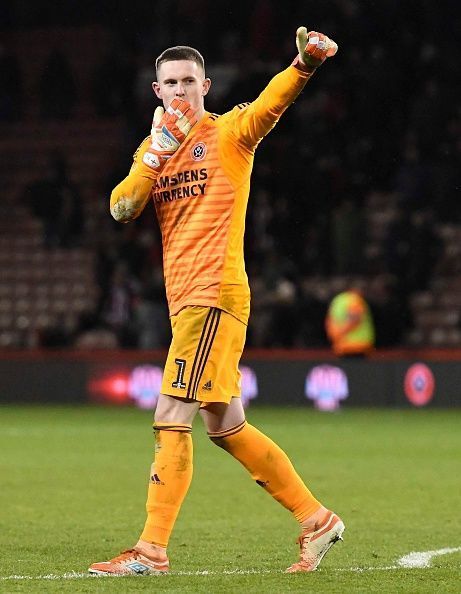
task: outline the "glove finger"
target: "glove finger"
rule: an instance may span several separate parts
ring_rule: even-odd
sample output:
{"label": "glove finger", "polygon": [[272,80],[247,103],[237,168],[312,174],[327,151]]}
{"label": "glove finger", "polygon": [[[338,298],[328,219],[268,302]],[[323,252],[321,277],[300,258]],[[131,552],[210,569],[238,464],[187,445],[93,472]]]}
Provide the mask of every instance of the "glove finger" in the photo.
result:
{"label": "glove finger", "polygon": [[187,101],[175,98],[171,103],[167,110],[169,114],[175,114],[178,118],[182,116],[187,110],[191,108],[190,104]]}
{"label": "glove finger", "polygon": [[326,58],[327,44],[327,38],[324,34],[313,31],[308,33],[308,42],[306,47],[306,51],[310,56],[314,58],[322,61]]}
{"label": "glove finger", "polygon": [[179,118],[176,124],[177,127],[184,136],[187,136],[191,129],[197,122],[197,118],[194,116],[192,119],[185,116]]}
{"label": "glove finger", "polygon": [[[306,48],[307,53],[316,58],[321,59],[325,57],[332,57],[337,53],[338,49],[338,45],[334,41],[324,34],[313,31],[308,32],[308,48]],[[317,52],[312,48],[310,47],[312,43],[315,45],[316,38],[318,38],[317,47],[318,51]]]}
{"label": "glove finger", "polygon": [[195,111],[193,115],[188,117],[190,123],[192,128],[198,121],[198,119],[195,114],[195,113]]}
{"label": "glove finger", "polygon": [[[191,108],[187,102],[183,102],[183,105],[178,106],[174,111],[172,104],[168,109],[163,123],[168,127],[172,129],[176,127],[178,129],[186,136],[194,124],[197,123],[197,119],[195,115],[195,110]],[[182,113],[181,109],[185,109],[185,113]]]}
{"label": "glove finger", "polygon": [[183,116],[190,120],[191,122],[195,117],[195,122],[197,121],[195,115],[196,117],[196,112],[193,108],[189,106],[183,113]]}
{"label": "glove finger", "polygon": [[172,130],[177,127],[177,123],[183,116],[183,115],[180,111],[176,110],[176,111],[171,110],[171,113],[169,107],[164,117],[162,123],[165,126],[169,129]]}
{"label": "glove finger", "polygon": [[178,145],[179,145],[185,140],[188,130],[187,132],[183,132],[180,127],[179,128],[176,121],[175,123],[168,125],[167,130],[168,128],[169,135],[174,138]]}
{"label": "glove finger", "polygon": [[159,127],[160,122],[165,112],[163,107],[162,106],[158,106],[154,111],[153,122],[152,126],[155,127]]}
{"label": "glove finger", "polygon": [[185,138],[190,131],[192,127],[192,125],[190,121],[186,118],[180,118],[177,122],[176,126],[179,130],[184,136]]}
{"label": "glove finger", "polygon": [[306,27],[299,27],[296,32],[296,44],[299,54],[302,56],[305,52],[308,41],[308,36]]}
{"label": "glove finger", "polygon": [[170,107],[171,107],[173,111],[180,109],[180,111],[184,111],[181,109],[182,105],[189,105],[188,102],[182,99],[176,98],[174,98],[170,104],[169,108]]}
{"label": "glove finger", "polygon": [[192,109],[190,103],[187,101],[183,99],[180,100],[180,105],[178,105],[177,109],[184,113],[189,109]]}
{"label": "glove finger", "polygon": [[336,42],[331,39],[327,37],[327,57],[332,57],[336,54],[338,50],[338,46]]}
{"label": "glove finger", "polygon": [[184,142],[185,139],[190,131],[191,127],[190,123],[186,120],[176,127],[175,130],[174,134],[177,139],[180,143]]}

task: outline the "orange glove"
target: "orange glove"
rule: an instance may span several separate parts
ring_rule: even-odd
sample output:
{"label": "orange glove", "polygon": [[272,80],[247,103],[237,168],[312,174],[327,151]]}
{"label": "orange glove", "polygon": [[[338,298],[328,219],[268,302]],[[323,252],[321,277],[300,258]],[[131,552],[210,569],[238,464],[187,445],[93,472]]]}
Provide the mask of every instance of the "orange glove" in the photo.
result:
{"label": "orange glove", "polygon": [[324,34],[313,31],[307,33],[306,27],[298,27],[296,34],[296,42],[301,62],[307,66],[315,68],[319,66],[324,62],[326,58],[334,56],[338,49],[338,45]]}
{"label": "orange glove", "polygon": [[151,144],[148,150],[144,154],[142,158],[142,162],[154,171],[159,172],[162,170],[167,160],[173,156],[185,139],[192,128],[197,122],[195,111],[188,102],[175,98],[165,112],[162,106],[157,107],[154,113],[153,122],[151,132]]}

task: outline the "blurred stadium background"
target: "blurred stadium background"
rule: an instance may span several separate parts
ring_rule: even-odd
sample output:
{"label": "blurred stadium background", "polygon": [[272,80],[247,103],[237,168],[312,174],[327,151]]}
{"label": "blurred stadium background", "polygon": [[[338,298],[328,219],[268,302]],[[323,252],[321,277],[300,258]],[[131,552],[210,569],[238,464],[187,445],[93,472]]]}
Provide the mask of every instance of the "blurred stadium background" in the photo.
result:
{"label": "blurred stadium background", "polygon": [[[452,360],[461,346],[461,230],[460,183],[461,120],[459,55],[461,23],[461,5],[450,0],[413,0],[304,2],[265,0],[226,3],[203,0],[147,3],[134,0],[125,12],[107,1],[28,2],[19,0],[1,7],[0,164],[2,195],[0,206],[0,344],[5,369],[20,363],[9,388],[18,381],[25,358],[31,366],[51,351],[47,364],[66,353],[102,351],[109,360],[114,349],[132,349],[132,360],[148,361],[150,351],[168,347],[169,331],[162,281],[160,239],[151,206],[135,224],[117,225],[107,212],[110,189],[127,174],[135,148],[148,133],[155,102],[150,87],[155,57],[167,46],[190,43],[202,51],[214,83],[206,108],[221,113],[240,102],[253,100],[273,74],[290,63],[295,53],[294,33],[299,23],[326,31],[341,46],[337,57],[323,68],[261,146],[256,157],[248,215],[246,256],[253,297],[247,347],[255,349],[296,349],[292,357],[303,358],[302,349],[318,349],[312,357],[320,362],[330,358],[323,322],[330,297],[351,284],[361,286],[372,309],[377,331],[377,361],[385,349],[398,349],[404,358],[425,358],[421,350],[449,349]],[[448,402],[460,404],[455,385]]]}

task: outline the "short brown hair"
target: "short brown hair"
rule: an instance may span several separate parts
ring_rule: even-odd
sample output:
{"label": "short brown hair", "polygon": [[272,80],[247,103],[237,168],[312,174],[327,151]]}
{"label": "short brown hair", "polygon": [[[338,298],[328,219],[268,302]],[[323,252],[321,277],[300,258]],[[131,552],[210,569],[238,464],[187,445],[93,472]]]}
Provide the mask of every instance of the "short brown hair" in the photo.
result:
{"label": "short brown hair", "polygon": [[163,51],[157,58],[155,62],[156,73],[158,74],[158,71],[161,64],[168,61],[187,60],[195,62],[205,71],[204,59],[198,50],[188,46],[174,46]]}

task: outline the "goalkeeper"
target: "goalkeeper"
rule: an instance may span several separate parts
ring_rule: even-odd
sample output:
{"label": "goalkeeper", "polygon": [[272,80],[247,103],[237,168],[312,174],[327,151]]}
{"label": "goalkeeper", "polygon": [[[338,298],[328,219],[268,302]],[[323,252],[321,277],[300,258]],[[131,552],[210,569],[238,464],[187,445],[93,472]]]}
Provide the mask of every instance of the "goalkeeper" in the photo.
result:
{"label": "goalkeeper", "polygon": [[193,461],[192,423],[197,411],[201,414],[211,441],[225,450],[243,465],[257,484],[294,515],[300,526],[300,558],[288,568],[287,572],[308,572],[316,569],[324,555],[343,533],[344,525],[340,518],[316,499],[296,472],[286,454],[270,439],[246,421],[240,397],[239,361],[244,347],[250,304],[250,294],[243,253],[245,218],[255,149],[297,97],[319,66],[336,52],[338,46],[324,35],[300,27],[296,34],[297,55],[291,65],[275,76],[254,102],[240,104],[221,116],[204,111],[204,99],[212,84],[205,74],[203,58],[197,50],[186,46],[168,48],[156,60],[156,82],[151,86],[163,105],[155,110],[151,134],[138,147],[129,175],[111,192],[110,211],[116,220],[125,224],[139,216],[148,201],[153,199],[162,236],[164,276],[172,330],[172,340],[165,367],[161,391],[154,417],[155,455],[150,474],[146,507],[147,517],[143,531],[134,546],[109,561],[95,563],[89,568],[90,573],[106,575],[157,574],[169,571],[167,547],[178,514],[191,482]]}

